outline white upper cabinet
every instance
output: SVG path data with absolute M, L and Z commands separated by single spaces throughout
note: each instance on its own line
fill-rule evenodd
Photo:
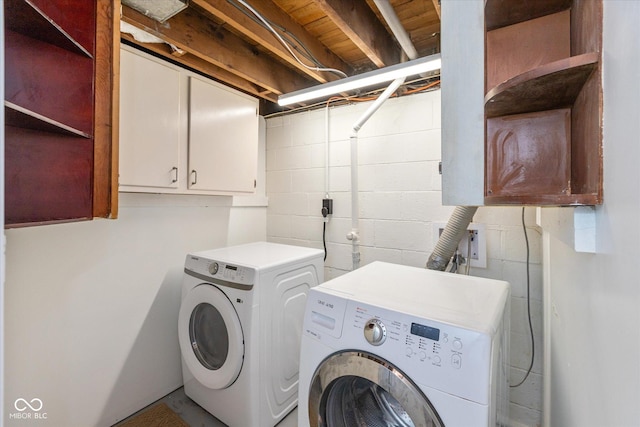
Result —
M 229 191 L 240 193 L 249 193 L 254 192 L 257 167 L 257 147 L 258 123 L 257 106 L 254 98 L 242 96 L 228 88 L 210 84 L 192 76 L 190 82 L 189 137 L 189 188 L 198 190 Z
M 180 118 L 180 72 L 176 69 L 127 50 L 121 50 L 120 140 L 120 172 L 119 185 L 166 188 L 178 188 L 178 175 L 180 163 L 180 144 L 182 133 Z
M 246 195 L 254 193 L 258 168 L 258 100 L 162 60 L 124 45 L 121 52 L 120 138 L 120 191 L 166 193 L 226 195 Z

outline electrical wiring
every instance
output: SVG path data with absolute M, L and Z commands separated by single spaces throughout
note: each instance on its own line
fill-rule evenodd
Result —
M 324 261 L 326 261 L 327 255 L 326 236 L 326 222 L 323 222 L 323 238 L 324 256 Z
M 527 371 L 523 379 L 517 385 L 509 385 L 513 388 L 521 386 L 525 382 L 532 370 L 535 356 L 535 345 L 534 334 L 532 324 L 531 313 L 530 290 L 530 253 L 529 242 L 525 222 L 525 207 L 522 207 L 522 224 L 526 245 L 526 268 L 527 290 L 527 308 L 528 320 L 531 342 L 531 360 Z
M 327 102 L 328 103 L 334 100 L 346 100 L 356 102 L 366 102 L 371 101 L 377 99 L 377 97 L 369 96 L 371 97 L 362 97 L 360 96 L 354 97 L 334 96 L 328 99 Z M 406 95 L 413 94 L 422 91 L 426 90 L 440 84 L 440 80 L 431 83 L 420 87 L 415 89 L 409 90 L 404 93 Z M 397 95 L 395 94 L 390 97 L 397 97 Z
M 322 64 L 319 61 L 297 36 L 289 31 L 284 27 L 277 24 L 263 16 L 264 20 L 268 22 L 273 27 L 279 30 L 284 34 L 283 38 L 289 38 L 296 42 L 295 44 L 290 41 L 292 40 L 287 40 L 287 42 L 292 48 L 297 50 L 298 47 L 302 49 L 299 53 L 318 66 L 322 68 Z M 249 12 L 240 4 L 233 0 L 227 0 L 229 3 L 245 15 L 254 22 L 271 32 L 270 28 L 265 25 L 263 21 L 257 18 L 254 14 Z
M 345 73 L 340 70 L 318 66 L 310 66 L 306 64 L 296 55 L 287 42 L 276 30 L 271 23 L 252 7 L 243 0 L 236 0 L 238 2 L 258 18 L 262 23 L 264 27 L 268 29 L 299 64 L 308 69 L 320 72 L 329 72 L 337 74 L 343 77 L 348 77 Z
M 416 88 L 408 90 L 405 94 L 411 94 L 423 91 L 431 88 L 435 86 L 440 84 L 440 79 L 429 84 Z

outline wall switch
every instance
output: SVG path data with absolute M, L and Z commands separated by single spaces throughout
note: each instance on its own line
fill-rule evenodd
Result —
M 471 223 L 468 227 L 468 233 L 465 233 L 458 245 L 458 252 L 465 260 L 470 258 L 470 267 L 487 268 L 486 250 L 486 239 L 485 224 Z M 439 237 L 442 233 L 446 225 L 445 223 L 434 223 L 434 236 Z M 470 256 L 468 256 L 469 248 L 470 250 Z

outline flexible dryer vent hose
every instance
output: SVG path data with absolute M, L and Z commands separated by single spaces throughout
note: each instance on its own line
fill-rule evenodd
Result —
M 434 249 L 427 262 L 426 267 L 428 269 L 444 271 L 445 270 L 459 243 L 466 232 L 468 226 L 471 222 L 478 207 L 472 206 L 458 206 L 455 209 L 443 231 Z

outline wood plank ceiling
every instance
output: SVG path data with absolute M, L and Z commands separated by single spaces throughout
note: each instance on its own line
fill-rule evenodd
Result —
M 189 0 L 188 7 L 162 23 L 127 5 L 128 0 L 123 0 L 121 19 L 123 23 L 122 40 L 199 72 L 223 83 L 262 99 L 261 109 L 271 112 L 280 110 L 276 104 L 278 95 L 345 77 L 334 72 L 318 71 L 319 67 L 339 70 L 349 76 L 398 63 L 406 59 L 401 47 L 374 0 Z M 407 33 L 419 57 L 439 52 L 440 18 L 439 0 L 376 0 L 390 5 Z M 137 30 L 142 30 L 158 39 L 153 43 L 138 40 Z M 268 27 L 290 43 L 285 46 Z

